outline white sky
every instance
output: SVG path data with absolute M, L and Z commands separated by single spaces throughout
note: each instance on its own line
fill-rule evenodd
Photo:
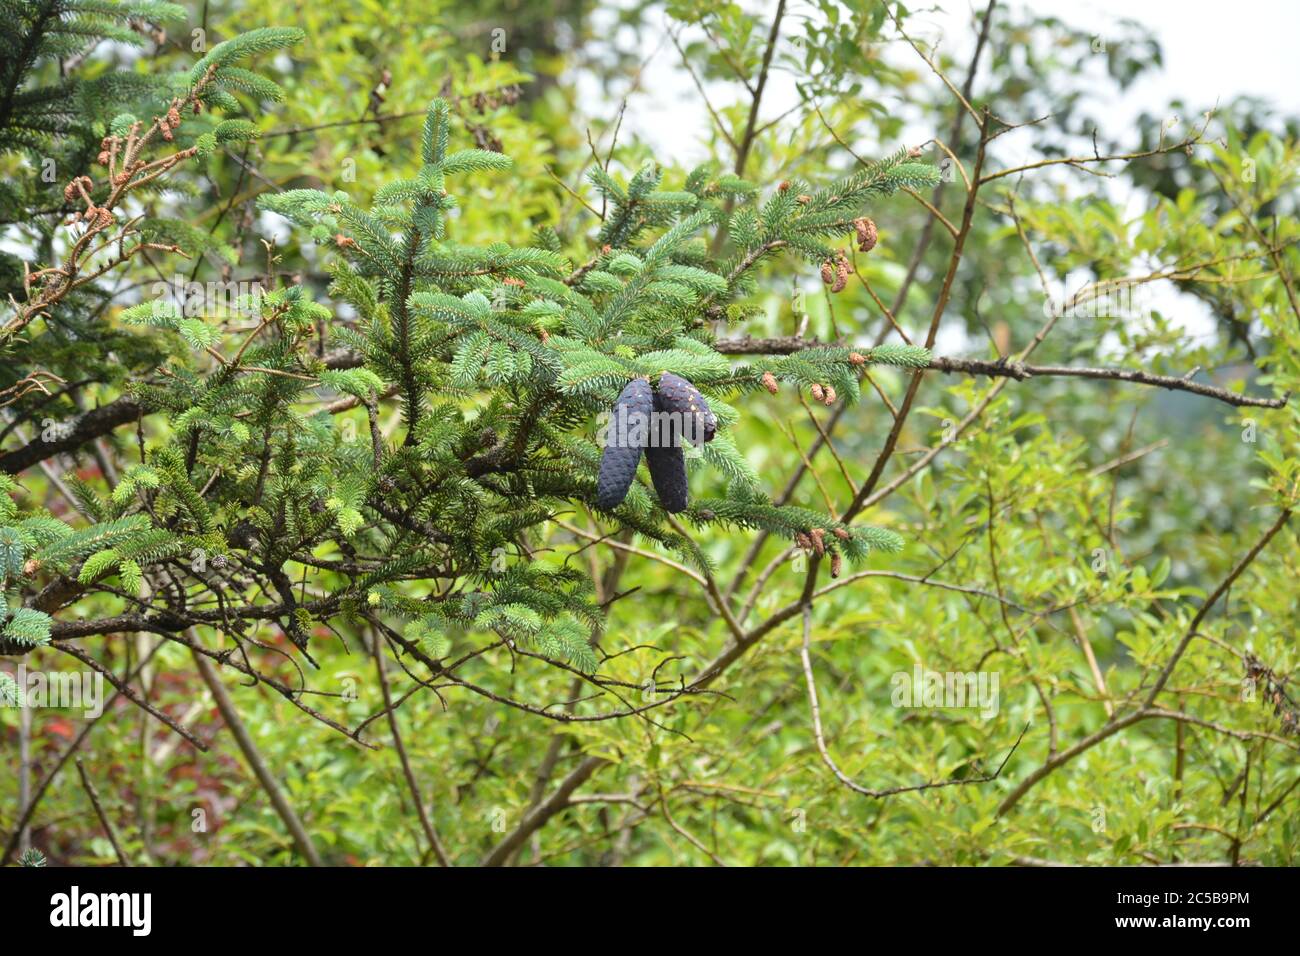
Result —
M 1121 129 L 1143 110 L 1155 112 L 1177 97 L 1201 109 L 1246 93 L 1271 99 L 1282 111 L 1300 115 L 1300 2 L 1292 0 L 1156 0 L 1032 0 L 1031 8 L 1103 37 L 1116 30 L 1116 21 L 1129 18 L 1147 25 L 1163 45 L 1164 68 L 1146 75 L 1119 98 L 1111 100 L 1115 129 Z M 623 127 L 684 162 L 703 159 L 708 153 L 702 144 L 710 119 L 673 46 L 648 30 L 641 43 L 643 57 L 658 49 L 642 76 L 641 93 L 630 102 Z M 973 40 L 970 24 L 973 11 L 982 11 L 985 3 L 968 0 L 935 0 L 942 9 L 922 13 L 917 3 L 911 24 L 915 35 L 930 38 L 942 31 L 944 48 L 965 63 Z M 793 87 L 785 77 L 774 76 L 765 95 L 764 119 L 776 116 L 795 102 Z M 735 100 L 739 88 L 736 84 L 710 83 L 706 88 L 715 107 Z M 591 97 L 619 102 L 624 89 L 605 91 L 580 83 Z M 750 10 L 774 10 L 773 0 L 748 0 L 741 5 Z M 624 49 L 632 45 L 625 35 L 615 38 Z M 596 11 L 597 36 L 600 32 L 601 10 Z M 788 6 L 798 14 L 801 3 Z

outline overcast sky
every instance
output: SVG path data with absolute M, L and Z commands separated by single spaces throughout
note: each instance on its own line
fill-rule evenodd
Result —
M 1117 21 L 1126 18 L 1145 24 L 1162 45 L 1164 67 L 1146 74 L 1125 92 L 1099 101 L 1100 108 L 1089 111 L 1107 124 L 1104 132 L 1120 139 L 1143 111 L 1160 116 L 1171 101 L 1179 99 L 1198 111 L 1248 93 L 1271 101 L 1280 112 L 1300 116 L 1300 0 L 1081 0 L 1033 0 L 1032 9 L 1104 38 L 1118 32 Z M 655 151 L 685 165 L 708 158 L 709 114 L 673 46 L 649 30 L 641 39 L 641 58 L 648 58 L 639 94 L 629 102 L 622 129 L 654 145 Z M 943 50 L 966 63 L 973 42 L 972 11 L 983 12 L 986 0 L 937 0 L 938 10 L 922 11 L 922 3 L 914 3 L 909 32 L 928 41 L 942 36 Z M 1145 287 L 1146 305 L 1160 310 L 1192 336 L 1213 335 L 1217 326 L 1202 303 L 1162 283 Z M 798 101 L 791 77 L 775 74 L 765 93 L 762 121 L 779 115 Z M 599 90 L 589 76 L 580 86 L 590 103 L 604 101 L 606 110 L 592 109 L 592 115 L 613 114 L 626 89 Z M 706 85 L 715 106 L 734 102 L 741 91 L 734 83 L 717 82 Z M 769 19 L 775 0 L 742 0 L 742 6 Z M 614 39 L 626 50 L 634 42 L 629 32 Z M 917 143 L 929 138 L 930 131 L 908 131 Z M 1127 195 L 1137 214 L 1141 197 Z M 1013 139 L 1002 143 L 1004 152 L 1015 148 Z M 1111 186 L 1105 186 L 1115 198 L 1125 198 Z M 1184 125 L 1171 131 L 1178 136 L 1187 133 Z M 1013 163 L 1034 157 L 1007 157 Z M 602 35 L 597 8 L 597 36 Z
M 1123 17 L 1147 24 L 1163 45 L 1164 69 L 1149 74 L 1109 105 L 1115 110 L 1111 117 L 1118 130 L 1144 110 L 1156 112 L 1176 97 L 1202 108 L 1247 92 L 1270 99 L 1283 111 L 1300 115 L 1300 0 L 1139 0 L 1036 0 L 1031 6 L 1040 13 L 1056 15 L 1066 22 L 1105 37 Z M 631 100 L 623 126 L 683 162 L 697 161 L 709 155 L 702 143 L 709 129 L 709 116 L 672 46 L 650 31 L 643 37 L 642 55 L 651 57 L 641 82 L 642 95 Z M 943 32 L 943 47 L 964 63 L 973 39 L 970 23 L 973 8 L 982 12 L 985 3 L 970 4 L 969 0 L 939 0 L 940 11 L 921 12 L 922 4 L 915 4 L 912 25 L 919 37 Z M 777 116 L 796 101 L 790 79 L 776 75 L 765 95 L 764 117 Z M 709 84 L 710 97 L 716 105 L 735 100 L 736 84 Z M 748 0 L 742 5 L 754 12 L 774 7 L 772 0 Z M 608 91 L 616 106 L 624 90 Z M 590 86 L 584 91 L 600 99 L 600 91 Z M 597 35 L 601 35 L 597 10 Z

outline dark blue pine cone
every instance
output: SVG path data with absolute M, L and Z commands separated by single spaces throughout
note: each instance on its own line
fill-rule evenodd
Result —
M 690 382 L 679 376 L 665 371 L 660 375 L 657 394 L 660 399 L 662 411 L 682 416 L 683 423 L 689 419 L 691 423 L 685 436 L 695 444 L 712 441 L 716 433 L 717 419 L 700 392 Z
M 655 431 L 650 445 L 646 450 L 647 463 L 655 490 L 665 511 L 675 514 L 686 509 L 688 502 L 688 483 L 683 449 L 675 422 L 660 418 L 661 427 Z M 655 411 L 664 412 L 662 395 L 658 393 L 655 397 Z
M 647 379 L 637 379 L 628 383 L 621 392 L 613 410 L 600 463 L 596 500 L 597 507 L 603 510 L 611 510 L 622 503 L 633 480 L 643 449 L 648 442 L 654 408 L 654 394 Z

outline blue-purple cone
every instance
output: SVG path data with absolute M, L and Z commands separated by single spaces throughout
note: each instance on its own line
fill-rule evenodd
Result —
M 693 444 L 712 441 L 717 431 L 717 419 L 702 395 L 688 380 L 669 372 L 663 372 L 659 379 L 657 393 L 662 411 L 681 416 L 683 422 L 690 421 L 685 437 L 691 440 Z
M 646 451 L 647 463 L 654 487 L 664 510 L 670 513 L 677 513 L 685 510 L 688 504 L 688 484 L 684 454 L 675 424 L 668 419 Z M 655 395 L 655 411 L 664 411 L 661 395 Z
M 637 379 L 628 383 L 621 392 L 615 405 L 606 435 L 606 444 L 601 458 L 595 504 L 602 510 L 612 510 L 622 503 L 634 478 L 641 454 L 648 441 L 654 408 L 654 394 L 647 380 Z

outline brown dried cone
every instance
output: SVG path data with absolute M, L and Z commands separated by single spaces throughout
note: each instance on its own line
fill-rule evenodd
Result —
M 849 354 L 849 361 L 851 365 L 860 366 L 866 364 L 867 360 L 861 353 L 854 351 Z
M 778 393 L 778 382 L 774 375 L 770 372 L 765 372 L 761 379 L 763 385 L 769 393 L 774 395 Z
M 849 540 L 851 537 L 850 533 L 846 530 L 842 528 L 833 529 L 833 534 L 838 538 L 842 540 Z
M 812 550 L 812 539 L 805 533 L 800 531 L 795 534 L 794 539 L 797 545 L 801 548 L 806 551 Z
M 824 529 L 818 528 L 814 528 L 809 532 L 809 536 L 812 542 L 813 548 L 820 557 L 825 554 Z
M 822 386 L 815 382 L 810 388 L 810 394 L 817 402 L 824 402 L 825 392 Z
M 835 263 L 836 271 L 836 278 L 835 283 L 831 288 L 831 293 L 837 293 L 842 291 L 846 287 L 848 278 L 850 271 L 850 265 L 846 254 L 842 250 L 837 252 Z
M 822 263 L 821 268 L 821 277 L 824 284 L 828 286 L 832 286 L 836 280 L 835 270 L 832 261 L 828 260 Z
M 838 578 L 840 574 L 842 565 L 842 559 L 840 553 L 837 551 L 831 553 L 830 564 L 830 573 L 832 578 Z
M 858 243 L 859 251 L 866 253 L 871 251 L 877 243 L 878 237 L 877 227 L 871 219 L 866 217 L 861 217 L 853 221 Z
M 827 384 L 824 389 L 824 394 L 823 401 L 825 405 L 829 407 L 835 403 L 837 397 L 837 393 L 833 386 Z

